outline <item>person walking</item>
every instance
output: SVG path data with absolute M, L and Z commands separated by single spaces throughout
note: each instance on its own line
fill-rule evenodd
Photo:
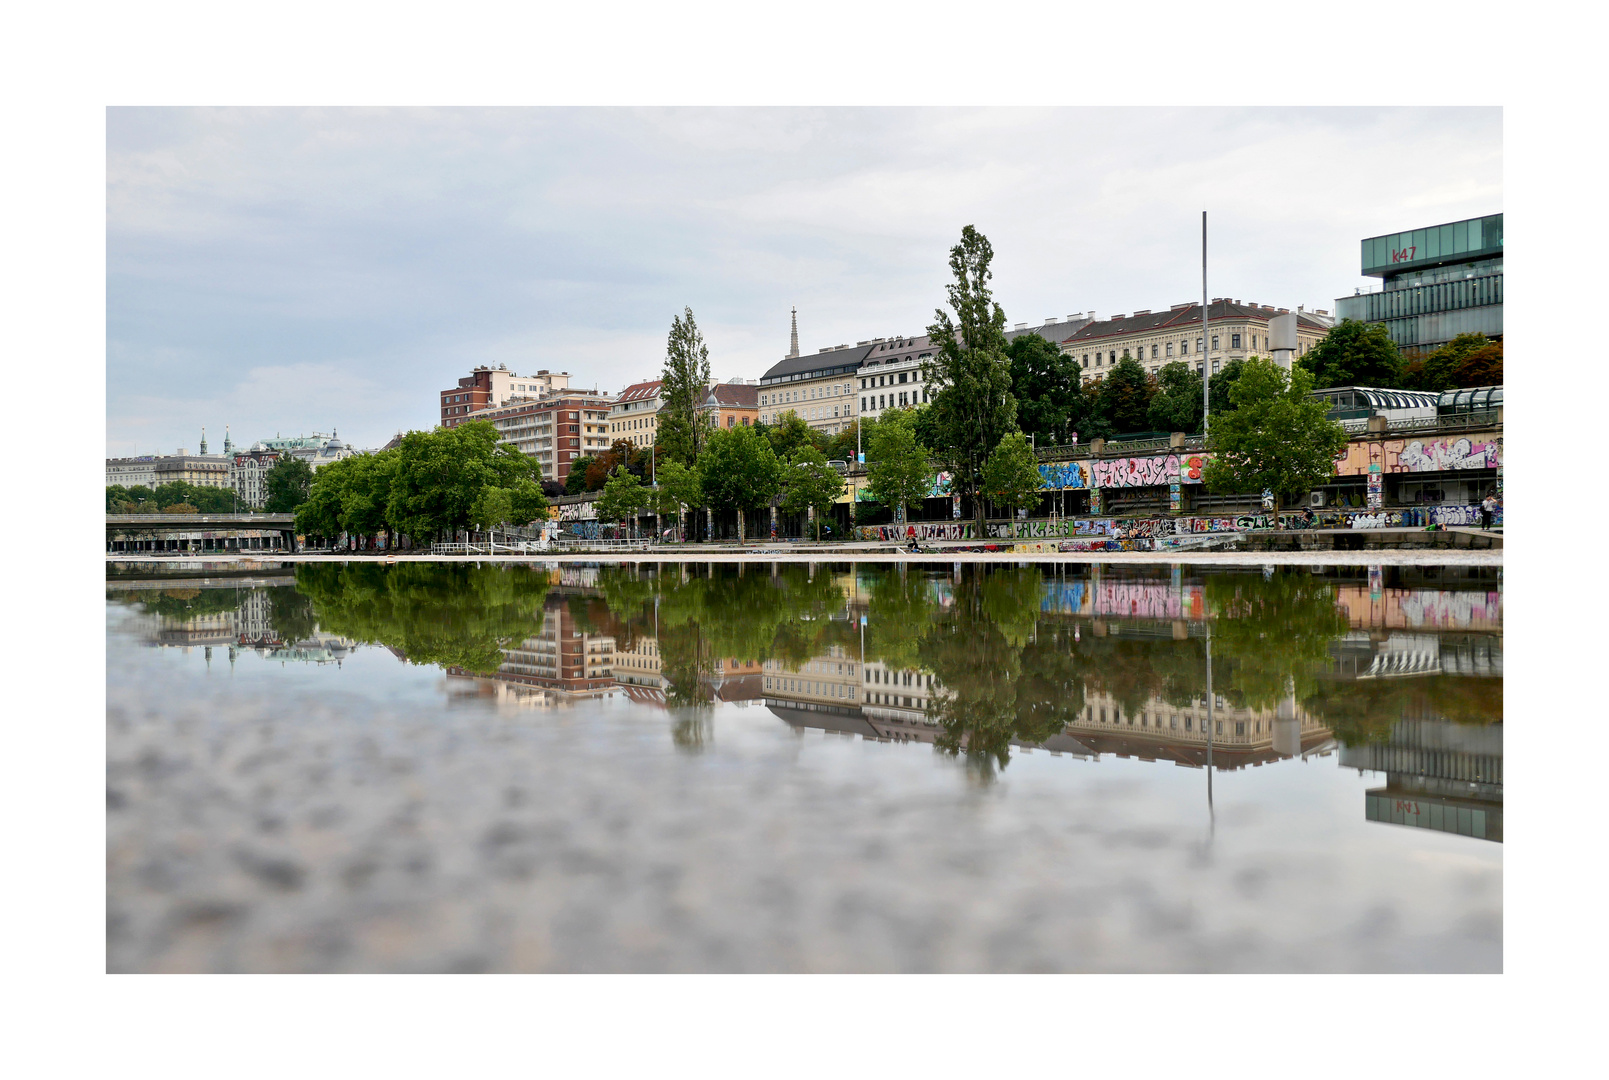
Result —
M 1489 492 L 1480 505 L 1481 525 L 1482 530 L 1488 530 L 1492 527 L 1492 523 L 1498 503 L 1494 492 Z

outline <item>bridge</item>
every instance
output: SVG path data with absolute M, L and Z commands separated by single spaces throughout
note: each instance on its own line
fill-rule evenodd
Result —
M 201 514 L 197 513 L 159 513 L 155 514 L 106 514 L 107 553 L 294 551 L 295 546 L 294 513 Z

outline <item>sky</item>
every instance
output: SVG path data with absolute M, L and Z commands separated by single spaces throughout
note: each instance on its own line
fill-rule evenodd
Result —
M 798 307 L 801 350 L 924 331 L 946 294 L 948 250 L 972 223 L 994 246 L 994 293 L 1012 324 L 1092 311 L 1102 318 L 1200 299 L 1200 212 L 1209 211 L 1209 295 L 1282 306 L 1331 309 L 1358 286 L 1361 238 L 1502 211 L 1501 108 L 779 108 L 213 109 L 116 107 L 107 111 L 107 455 L 194 452 L 203 426 L 215 454 L 228 424 L 235 442 L 333 429 L 358 448 L 378 447 L 399 431 L 435 425 L 439 394 L 478 364 L 570 371 L 573 384 L 612 391 L 659 374 L 671 319 L 690 306 L 708 343 L 715 378 L 757 378 L 788 351 L 790 308 Z

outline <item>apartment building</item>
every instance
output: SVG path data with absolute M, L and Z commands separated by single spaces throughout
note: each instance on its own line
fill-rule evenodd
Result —
M 610 440 L 627 439 L 640 448 L 653 445 L 657 437 L 658 414 L 662 404 L 663 380 L 652 380 L 633 384 L 625 388 L 612 403 L 608 418 Z
M 1166 313 L 1142 309 L 1130 314 L 1090 322 L 1059 343 L 1063 352 L 1074 357 L 1086 382 L 1102 376 L 1126 353 L 1140 362 L 1148 374 L 1155 374 L 1168 363 L 1184 361 L 1200 373 L 1209 363 L 1214 374 L 1229 360 L 1271 355 L 1270 322 L 1277 316 L 1290 313 L 1290 309 L 1220 298 L 1210 301 L 1208 315 L 1210 341 L 1203 342 L 1200 303 L 1175 304 Z M 1334 322 L 1325 309 L 1308 312 L 1297 307 L 1296 356 L 1302 355 L 1326 335 Z
M 502 406 L 479 411 L 474 418 L 491 422 L 498 430 L 501 442 L 515 447 L 539 463 L 542 480 L 565 483 L 574 460 L 603 453 L 611 446 L 610 417 L 613 398 L 595 391 L 575 390 L 536 400 L 516 399 Z
M 451 427 L 473 418 L 472 414 L 502 406 L 517 398 L 534 399 L 569 389 L 570 374 L 566 372 L 555 372 L 543 369 L 532 375 L 518 375 L 501 365 L 495 368 L 488 365 L 478 365 L 467 377 L 459 379 L 456 386 L 439 392 L 440 426 Z

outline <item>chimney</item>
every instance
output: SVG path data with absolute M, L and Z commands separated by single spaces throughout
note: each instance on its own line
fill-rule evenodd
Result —
M 1026 329 L 1028 324 L 1025 322 L 1018 323 L 1014 324 L 1014 330 L 1021 330 Z

